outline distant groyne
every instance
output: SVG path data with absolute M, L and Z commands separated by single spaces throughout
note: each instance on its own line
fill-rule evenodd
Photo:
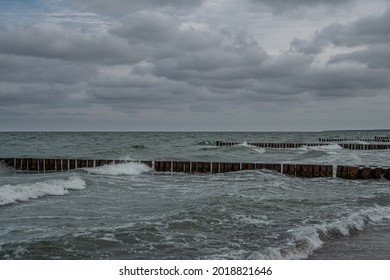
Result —
M 384 167 L 356 166 L 308 164 L 284 163 L 253 163 L 231 162 L 202 162 L 180 161 L 135 161 L 146 165 L 155 171 L 160 172 L 174 172 L 197 173 L 223 173 L 247 170 L 268 170 L 287 175 L 297 177 L 307 178 L 330 177 L 335 177 L 347 179 L 386 179 L 390 180 L 390 167 Z M 63 172 L 76 169 L 97 167 L 112 164 L 117 164 L 126 163 L 130 161 L 116 160 L 86 159 L 48 159 L 26 158 L 1 158 L 0 162 L 21 171 L 42 173 L 51 172 Z
M 308 147 L 325 146 L 329 145 L 329 143 L 280 143 L 268 142 L 257 143 L 249 142 L 246 144 L 253 146 L 264 148 L 285 149 Z M 346 149 L 355 150 L 379 150 L 390 149 L 390 144 L 371 144 L 349 143 L 336 143 L 341 147 Z M 216 146 L 233 146 L 243 144 L 239 142 L 234 142 L 216 141 Z
M 375 138 L 373 139 L 359 139 L 341 138 L 319 138 L 319 142 L 359 142 L 357 141 L 366 142 L 389 142 L 390 144 L 390 137 L 381 137 L 375 136 Z

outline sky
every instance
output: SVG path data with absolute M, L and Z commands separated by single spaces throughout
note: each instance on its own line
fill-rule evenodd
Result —
M 0 0 L 0 131 L 316 131 L 346 129 L 390 129 L 390 0 L 109 0 Z

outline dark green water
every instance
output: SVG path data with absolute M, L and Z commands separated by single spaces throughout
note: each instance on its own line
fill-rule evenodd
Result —
M 0 259 L 250 259 L 361 258 L 365 259 L 390 258 L 390 250 L 375 254 L 375 248 L 381 247 L 390 223 L 390 182 L 386 180 L 349 181 L 332 178 L 309 179 L 293 178 L 268 171 L 245 171 L 222 174 L 198 174 L 156 173 L 145 166 L 134 162 L 120 165 L 51 174 L 31 174 L 18 172 L 5 166 L 0 166 Z M 288 132 L 274 133 L 55 133 L 0 133 L 0 157 L 100 158 L 142 160 L 179 160 L 267 162 L 293 162 L 331 164 L 389 165 L 390 151 L 346 151 L 334 144 L 327 146 L 283 150 L 255 148 L 245 142 L 317 142 L 319 138 L 370 138 L 390 135 L 390 131 L 338 131 L 334 132 L 300 133 Z M 233 147 L 214 147 L 217 140 L 237 141 L 243 144 Z M 361 248 L 359 254 L 352 248 Z

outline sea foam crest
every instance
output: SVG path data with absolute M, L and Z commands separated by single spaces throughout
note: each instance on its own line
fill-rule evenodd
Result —
M 264 148 L 259 147 L 252 145 L 248 144 L 248 142 L 246 141 L 243 142 L 237 145 L 239 147 L 243 147 L 252 149 L 256 152 L 262 154 L 266 153 L 266 149 Z
M 310 146 L 306 146 L 304 145 L 303 147 L 299 148 L 298 149 L 306 151 L 314 150 L 315 151 L 336 151 L 344 149 L 339 145 L 337 144 L 330 144 L 328 145 Z
M 28 201 L 29 199 L 33 199 L 49 195 L 64 195 L 69 193 L 69 190 L 77 190 L 84 189 L 86 185 L 85 181 L 75 175 L 66 180 L 49 180 L 47 181 L 28 184 L 8 185 L 4 185 L 0 187 L 0 205 L 4 205 L 13 203 L 17 201 Z
M 264 259 L 304 259 L 311 255 L 316 250 L 322 247 L 322 246 L 327 240 L 349 235 L 355 232 L 362 231 L 369 224 L 374 224 L 386 218 L 390 218 L 390 207 L 376 207 L 372 208 L 368 208 L 352 214 L 347 217 L 329 222 L 325 222 L 319 225 L 300 227 L 290 231 L 293 237 L 284 248 L 268 248 L 265 254 L 254 254 L 249 258 Z
M 102 175 L 139 175 L 145 172 L 148 172 L 152 170 L 151 168 L 144 164 L 135 162 L 126 162 L 128 163 L 113 164 L 92 168 L 85 168 L 84 170 L 89 173 L 91 174 Z
M 237 146 L 246 147 L 250 147 L 253 145 L 249 145 L 247 141 L 245 141 L 243 142 L 238 144 Z

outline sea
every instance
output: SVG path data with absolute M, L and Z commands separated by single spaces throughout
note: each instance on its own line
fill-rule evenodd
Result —
M 254 147 L 247 143 L 256 142 L 317 143 L 319 138 L 346 138 L 361 143 L 376 136 L 390 136 L 390 130 L 340 131 L 315 132 L 0 132 L 0 158 L 44 158 L 119 159 L 129 161 L 124 163 L 55 173 L 36 173 L 22 172 L 0 164 L 0 259 L 49 260 L 53 259 L 70 260 L 117 260 L 159 260 L 172 259 L 185 260 L 310 259 L 390 259 L 390 181 L 385 179 L 373 180 L 348 180 L 336 178 L 299 178 L 265 170 L 253 170 L 216 174 L 196 174 L 155 171 L 137 161 L 154 160 L 228 162 L 288 163 L 390 166 L 390 150 L 347 150 L 334 143 L 324 146 L 304 147 L 292 149 L 274 149 Z M 216 147 L 216 141 L 240 142 L 234 146 Z

